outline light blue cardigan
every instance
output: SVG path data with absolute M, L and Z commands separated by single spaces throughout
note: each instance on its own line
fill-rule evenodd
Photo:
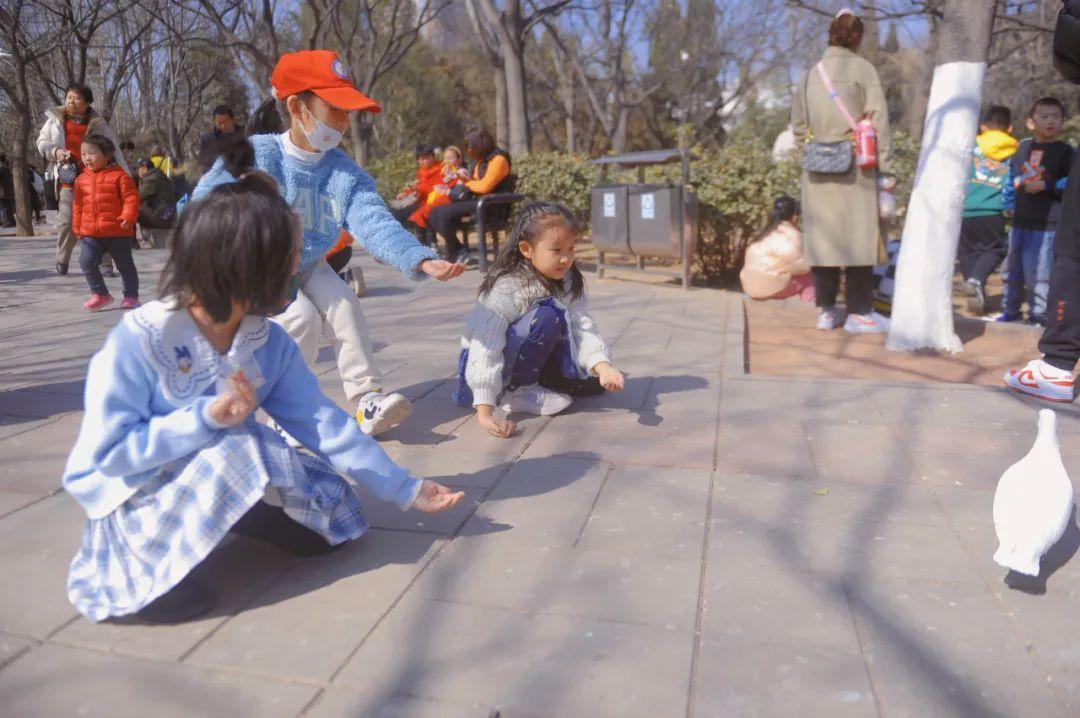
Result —
M 338 241 L 340 229 L 344 227 L 360 244 L 378 260 L 413 278 L 420 278 L 419 265 L 424 261 L 438 258 L 437 252 L 423 245 L 395 219 L 378 193 L 373 178 L 337 147 L 324 153 L 315 164 L 305 164 L 285 154 L 283 135 L 265 134 L 250 137 L 254 149 L 256 167 L 275 178 L 289 206 L 301 216 L 304 232 L 299 272 L 304 273 L 325 257 Z M 198 199 L 218 185 L 235 181 L 220 158 L 200 180 L 193 193 L 193 199 Z
M 85 412 L 76 445 L 69 457 L 63 477 L 63 486 L 83 507 L 91 519 L 105 517 L 121 505 L 165 465 L 199 451 L 222 429 L 206 413 L 221 384 L 238 368 L 254 382 L 260 407 L 302 444 L 328 461 L 338 472 L 371 490 L 376 496 L 408 509 L 422 485 L 394 463 L 374 440 L 361 432 L 355 420 L 320 392 L 316 378 L 307 367 L 294 341 L 278 326 L 262 317 L 245 316 L 228 355 L 218 354 L 201 333 L 185 309 L 173 310 L 168 302 L 153 301 L 130 313 L 111 331 L 103 348 L 92 357 L 86 382 Z

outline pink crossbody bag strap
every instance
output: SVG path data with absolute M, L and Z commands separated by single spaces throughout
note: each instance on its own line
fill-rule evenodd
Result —
M 857 123 L 843 102 L 824 68 L 823 63 L 819 62 L 816 66 L 817 71 L 823 82 L 828 94 L 844 117 L 846 121 L 852 130 L 857 132 Z

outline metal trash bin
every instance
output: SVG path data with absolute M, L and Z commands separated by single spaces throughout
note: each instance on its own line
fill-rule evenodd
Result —
M 597 273 L 602 278 L 605 267 L 613 266 L 605 263 L 605 253 L 628 254 L 637 257 L 637 270 L 645 270 L 644 258 L 667 258 L 681 260 L 682 270 L 678 273 L 666 273 L 681 277 L 684 288 L 690 288 L 691 268 L 697 233 L 698 202 L 696 194 L 689 185 L 689 152 L 677 149 L 627 154 L 601 158 L 591 163 L 601 165 L 601 183 L 591 190 L 592 241 L 599 253 Z M 644 167 L 651 164 L 663 164 L 676 161 L 682 162 L 682 184 L 644 184 Z M 607 168 L 613 164 L 638 168 L 638 184 L 607 184 Z

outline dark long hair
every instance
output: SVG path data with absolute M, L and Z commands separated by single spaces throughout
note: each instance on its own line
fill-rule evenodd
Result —
M 752 244 L 764 238 L 779 226 L 781 222 L 788 221 L 792 221 L 796 215 L 800 214 L 800 206 L 798 201 L 791 197 L 786 195 L 782 195 L 775 199 L 770 212 L 768 222 L 765 227 L 750 240 L 749 244 Z
M 233 301 L 248 303 L 250 314 L 269 315 L 279 310 L 284 303 L 293 268 L 296 219 L 274 184 L 259 173 L 249 173 L 236 182 L 218 186 L 204 197 L 189 204 L 181 215 L 174 234 L 172 251 L 159 281 L 159 296 L 172 298 L 178 308 L 186 307 L 196 297 L 216 322 L 223 323 L 231 317 Z
M 279 100 L 271 96 L 254 110 L 246 127 L 246 132 L 249 137 L 258 134 L 280 134 L 288 130 L 291 124 L 291 119 L 287 109 L 286 100 Z M 296 94 L 298 98 L 307 106 L 314 92 L 307 90 Z
M 235 132 L 213 139 L 200 150 L 198 161 L 200 167 L 204 173 L 211 168 L 219 157 L 223 158 L 225 169 L 234 177 L 238 177 L 255 166 L 255 153 L 254 148 L 246 136 L 241 132 Z
M 576 300 L 584 294 L 584 277 L 575 263 L 569 269 L 571 284 L 569 290 L 564 290 L 562 283 L 543 276 L 520 251 L 519 244 L 523 240 L 534 248 L 544 229 L 554 223 L 561 223 L 577 235 L 581 234 L 580 225 L 570 210 L 561 204 L 541 201 L 529 203 L 521 207 L 513 227 L 502 250 L 480 285 L 479 292 L 481 296 L 487 295 L 501 278 L 513 275 L 540 283 L 555 297 L 567 295 Z

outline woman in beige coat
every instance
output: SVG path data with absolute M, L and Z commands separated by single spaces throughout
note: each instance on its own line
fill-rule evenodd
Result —
M 802 177 L 803 243 L 807 262 L 811 265 L 818 306 L 821 311 L 817 324 L 819 330 L 839 327 L 841 316 L 835 306 L 840 283 L 840 269 L 844 268 L 847 319 L 843 326 L 849 332 L 883 332 L 888 330 L 888 319 L 872 311 L 873 287 L 873 266 L 879 263 L 882 245 L 878 215 L 879 174 L 890 175 L 891 147 L 889 123 L 884 94 L 876 71 L 868 61 L 856 54 L 863 38 L 863 23 L 849 11 L 841 11 L 829 27 L 829 45 L 820 62 L 849 113 L 857 120 L 868 116 L 878 133 L 878 169 L 860 170 L 854 162 L 847 174 L 823 174 L 804 171 Z M 848 122 L 827 91 L 825 83 L 816 68 L 812 68 L 798 85 L 792 112 L 794 131 L 801 144 L 811 139 L 825 143 L 851 139 L 853 134 Z M 891 177 L 882 184 L 891 185 Z

